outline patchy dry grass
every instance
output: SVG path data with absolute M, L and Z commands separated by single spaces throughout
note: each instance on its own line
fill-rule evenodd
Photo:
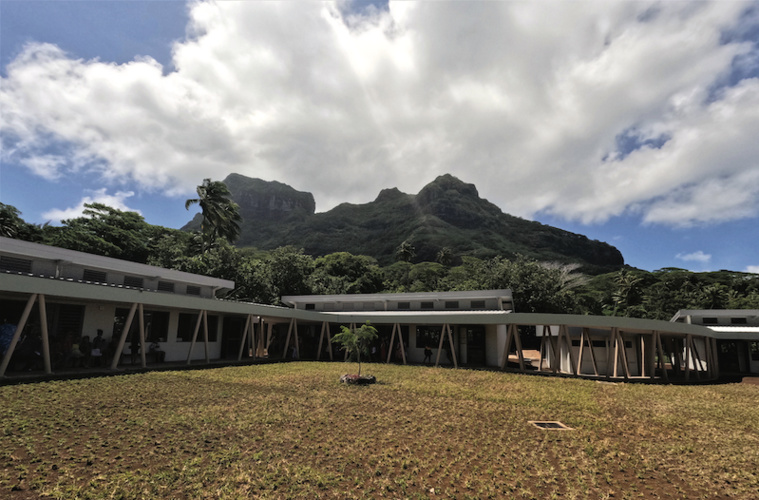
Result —
M 0 497 L 5 498 L 369 498 L 699 498 L 757 498 L 759 491 L 759 387 L 739 384 L 691 387 L 630 385 L 474 371 L 368 364 L 366 372 L 376 374 L 379 384 L 360 388 L 337 383 L 346 366 L 338 363 L 293 363 L 192 371 L 161 372 L 94 379 L 0 387 Z M 561 420 L 575 431 L 544 431 L 529 425 L 528 420 Z

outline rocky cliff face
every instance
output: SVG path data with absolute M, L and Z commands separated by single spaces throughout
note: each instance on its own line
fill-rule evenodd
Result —
M 542 261 L 575 262 L 582 264 L 588 272 L 618 269 L 624 262 L 621 253 L 614 247 L 602 242 L 590 240 L 585 236 L 505 214 L 495 205 L 479 197 L 476 187 L 449 175 L 440 176 L 415 195 L 405 194 L 395 188 L 383 189 L 374 201 L 366 204 L 342 204 L 327 212 L 316 214 L 312 193 L 298 191 L 282 183 L 265 181 L 232 174 L 224 180 L 232 195 L 232 199 L 240 205 L 243 222 L 238 246 L 251 246 L 266 250 L 285 245 L 294 245 L 315 256 L 342 251 L 375 257 L 383 265 L 393 263 L 395 248 L 406 239 L 416 247 L 417 261 L 432 261 L 441 248 L 448 247 L 456 257 L 469 255 L 481 258 L 500 256 L 510 258 L 520 254 Z M 192 229 L 192 222 L 184 228 Z
M 298 191 L 285 184 L 274 181 L 270 182 L 246 177 L 238 174 L 231 174 L 224 181 L 236 203 L 240 206 L 241 214 L 246 220 L 265 219 L 281 220 L 293 217 L 302 218 L 315 214 L 315 200 L 311 193 Z

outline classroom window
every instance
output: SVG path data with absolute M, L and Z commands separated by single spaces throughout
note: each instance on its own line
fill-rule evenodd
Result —
M 198 317 L 198 313 L 180 313 L 178 319 L 177 336 L 177 340 L 180 341 L 188 342 L 192 341 L 193 334 L 197 323 Z M 208 315 L 209 342 L 213 342 L 217 341 L 218 320 L 218 316 L 212 315 Z M 203 342 L 203 325 L 201 321 L 196 342 Z
M 87 269 L 83 270 L 83 280 L 86 281 L 101 283 L 105 283 L 107 280 L 107 276 L 106 272 Z
M 169 312 L 162 311 L 144 310 L 144 316 L 145 338 L 146 343 L 154 342 L 166 341 L 168 333 Z M 113 335 L 120 336 L 122 332 L 129 314 L 129 309 L 123 308 L 117 308 L 114 320 Z M 136 312 L 131 325 L 130 332 L 127 338 L 127 343 L 134 341 L 139 341 L 139 319 Z
M 19 258 L 7 256 L 2 256 L 0 259 L 0 270 L 14 272 L 31 273 L 32 261 L 28 259 Z
M 123 284 L 126 286 L 134 288 L 143 288 L 144 282 L 143 278 L 130 276 L 125 276 Z
M 437 348 L 440 342 L 441 326 L 417 326 L 416 333 L 416 348 L 423 348 L 428 347 Z

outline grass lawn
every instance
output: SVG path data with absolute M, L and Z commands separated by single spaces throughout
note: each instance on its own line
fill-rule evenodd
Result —
M 743 384 L 703 386 L 657 386 L 607 383 L 492 372 L 365 364 L 363 372 L 378 376 L 377 385 L 361 387 L 339 385 L 340 374 L 355 370 L 355 364 L 300 362 L 189 371 L 160 372 L 0 387 L 0 498 L 379 498 L 759 498 L 759 386 Z M 575 430 L 541 430 L 527 423 L 531 420 L 559 420 Z

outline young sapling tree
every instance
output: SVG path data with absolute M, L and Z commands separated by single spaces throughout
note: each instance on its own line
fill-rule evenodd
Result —
M 347 352 L 350 357 L 355 356 L 358 363 L 358 375 L 360 378 L 361 372 L 361 354 L 369 355 L 370 351 L 371 345 L 377 338 L 378 334 L 376 329 L 368 321 L 359 328 L 351 329 L 341 325 L 341 332 L 337 334 L 332 338 L 332 342 L 341 345 L 341 349 Z

